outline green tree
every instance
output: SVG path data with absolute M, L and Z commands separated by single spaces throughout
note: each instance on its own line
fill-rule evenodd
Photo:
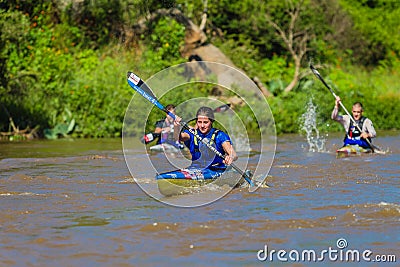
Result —
M 367 66 L 373 66 L 378 65 L 379 61 L 387 59 L 391 52 L 400 55 L 400 39 L 396 37 L 400 31 L 400 2 L 395 0 L 364 0 L 360 1 L 348 0 L 340 0 L 340 4 L 344 11 L 348 13 L 352 19 L 354 33 L 350 37 L 352 41 L 348 43 L 348 47 L 343 47 L 343 49 L 349 49 L 353 52 L 351 55 L 355 58 L 355 62 Z
M 145 21 L 147 17 L 160 9 L 176 8 L 198 25 L 207 6 L 207 23 L 204 31 L 207 35 L 208 41 L 219 47 L 234 63 L 252 77 L 258 77 L 274 95 L 269 101 L 274 114 L 278 132 L 297 132 L 298 116 L 302 114 L 310 96 L 319 107 L 320 120 L 328 123 L 333 99 L 313 76 L 302 77 L 288 94 L 281 93 L 295 75 L 294 57 L 284 39 L 278 37 L 279 29 L 290 35 L 291 15 L 289 6 L 301 3 L 301 16 L 296 20 L 294 33 L 306 30 L 316 38 L 307 41 L 307 54 L 300 60 L 302 71 L 308 70 L 308 58 L 323 63 L 322 73 L 346 102 L 360 100 L 366 103 L 368 114 L 379 129 L 400 128 L 397 107 L 400 89 L 398 83 L 400 66 L 398 38 L 393 38 L 399 29 L 398 1 L 304 0 L 271 1 L 251 0 L 192 1 L 180 0 L 159 1 L 153 0 L 101 1 L 9 0 L 0 0 L 0 72 L 0 129 L 6 131 L 9 124 L 9 117 L 13 117 L 16 125 L 20 127 L 41 125 L 41 129 L 54 128 L 68 120 L 75 122 L 74 137 L 99 137 L 120 136 L 126 106 L 133 95 L 126 82 L 126 72 L 130 70 L 145 78 L 165 68 L 186 61 L 181 55 L 181 48 L 186 36 L 185 27 L 176 19 L 164 16 Z M 202 87 L 187 93 L 179 93 L 166 96 L 165 101 L 178 103 L 193 94 L 209 95 L 211 88 Z M 146 30 L 137 35 L 133 34 L 139 21 L 146 24 Z M 139 101 L 135 107 L 138 113 L 145 109 L 145 102 Z M 300 39 L 292 38 L 293 47 L 299 44 Z M 129 47 L 125 41 L 128 37 L 133 40 Z M 328 130 L 339 130 L 340 126 L 331 126 Z M 154 121 L 158 115 L 151 115 L 150 121 Z M 141 125 L 132 125 L 136 130 Z M 393 111 L 387 112 L 387 106 Z M 278 27 L 273 28 L 273 21 Z M 256 127 L 250 123 L 249 128 Z
M 78 28 L 84 33 L 87 47 L 94 48 L 98 48 L 111 42 L 122 35 L 123 27 L 123 23 L 122 2 L 119 0 L 98 0 L 94 1 L 90 0 L 85 0 L 81 2 L 73 2 L 66 7 L 67 23 Z

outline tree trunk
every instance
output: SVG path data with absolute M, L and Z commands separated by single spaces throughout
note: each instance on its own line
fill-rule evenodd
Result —
M 231 78 L 231 74 L 221 73 L 217 66 L 211 66 L 216 69 L 204 70 L 200 64 L 200 61 L 207 61 L 225 64 L 239 70 L 244 73 L 246 73 L 235 66 L 231 60 L 215 46 L 209 43 L 206 43 L 207 37 L 204 31 L 203 31 L 206 24 L 207 16 L 203 15 L 201 25 L 200 27 L 196 25 L 179 10 L 175 8 L 170 9 L 159 9 L 146 18 L 142 19 L 133 27 L 133 31 L 138 35 L 139 35 L 147 30 L 147 21 L 156 20 L 163 16 L 169 16 L 185 26 L 185 43 L 181 51 L 181 55 L 189 61 L 199 61 L 199 66 L 193 68 L 191 72 L 201 76 L 201 71 L 211 71 L 218 76 L 218 80 L 224 84 L 227 79 Z M 273 96 L 266 88 L 265 85 L 262 90 L 259 86 L 261 82 L 257 85 L 266 97 Z

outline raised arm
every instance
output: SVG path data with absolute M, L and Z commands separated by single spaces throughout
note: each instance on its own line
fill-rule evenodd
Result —
M 340 101 L 341 101 L 339 96 L 336 96 L 335 105 L 331 115 L 331 119 L 336 120 L 338 119 L 338 113 Z
M 174 126 L 174 139 L 177 140 L 185 142 L 186 141 L 190 139 L 190 135 L 188 133 L 181 131 L 181 127 L 180 123 L 182 119 L 179 116 L 175 115 Z
M 336 96 L 335 105 L 331 115 L 331 119 L 332 119 L 339 122 L 344 125 L 345 124 L 345 120 L 344 120 L 343 116 L 338 115 L 339 107 L 341 100 L 339 96 Z

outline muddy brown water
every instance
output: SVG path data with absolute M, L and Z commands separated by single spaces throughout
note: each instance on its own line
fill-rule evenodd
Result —
M 383 148 L 391 150 L 388 154 L 337 159 L 332 151 L 340 144 L 341 136 L 330 136 L 327 142 L 327 153 L 312 153 L 307 151 L 307 143 L 301 135 L 279 135 L 275 158 L 268 179 L 271 188 L 261 188 L 253 194 L 244 189 L 235 189 L 219 200 L 207 205 L 195 208 L 180 208 L 167 205 L 147 195 L 134 181 L 125 162 L 120 139 L 36 141 L 12 143 L 0 143 L 0 266 L 256 266 L 290 265 L 307 266 L 314 261 L 335 267 L 338 262 L 347 265 L 365 265 L 366 259 L 355 260 L 335 259 L 322 251 L 337 250 L 338 252 L 371 250 L 370 266 L 382 266 L 375 256 L 382 256 L 387 262 L 395 259 L 398 263 L 387 263 L 388 267 L 398 265 L 400 260 L 400 192 L 399 188 L 400 132 L 382 132 L 376 142 Z M 279 258 L 276 253 L 263 261 L 266 246 L 269 252 L 281 250 L 288 252 Z M 301 258 L 301 252 L 314 250 L 318 256 L 314 259 Z M 338 247 L 339 240 L 347 243 L 346 247 Z M 138 149 L 136 156 L 140 158 L 146 156 Z M 296 259 L 296 251 L 300 252 L 300 258 Z

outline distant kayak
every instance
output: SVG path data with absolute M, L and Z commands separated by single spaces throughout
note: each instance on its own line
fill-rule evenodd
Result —
M 150 151 L 157 152 L 161 152 L 176 153 L 180 151 L 178 148 L 172 145 L 167 143 L 165 143 L 156 145 L 150 147 Z
M 336 151 L 337 157 L 342 158 L 340 157 L 358 156 L 367 154 L 371 154 L 373 153 L 371 149 L 369 148 L 364 148 L 357 145 L 349 145 L 342 147 Z
M 213 183 L 216 185 L 221 186 L 227 185 L 233 188 L 238 186 L 244 183 L 244 179 L 240 177 L 240 174 L 232 168 L 228 168 L 224 170 L 198 169 L 196 168 L 189 168 L 185 169 L 181 169 L 156 175 L 157 182 L 160 193 L 166 196 L 178 195 L 192 192 L 201 187 Z

